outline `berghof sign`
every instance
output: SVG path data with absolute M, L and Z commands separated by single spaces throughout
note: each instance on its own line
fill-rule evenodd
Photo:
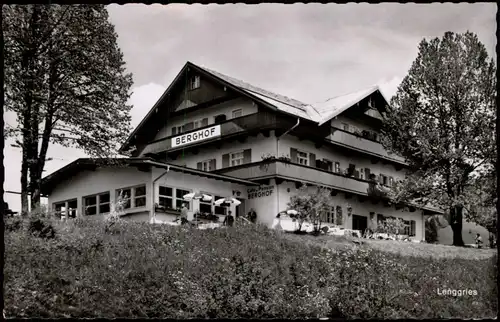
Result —
M 212 127 L 204 129 L 174 137 L 171 139 L 171 143 L 172 147 L 176 147 L 194 143 L 213 138 L 217 137 L 221 135 L 221 131 L 220 124 Z
M 252 188 L 247 190 L 248 195 L 248 199 L 252 199 L 257 198 L 266 197 L 270 196 L 273 192 L 274 190 L 274 186 L 261 186 L 263 187 L 256 188 Z

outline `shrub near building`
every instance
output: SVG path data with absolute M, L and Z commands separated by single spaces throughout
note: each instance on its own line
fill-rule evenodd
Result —
M 487 317 L 496 315 L 495 267 L 493 260 L 473 261 L 453 259 L 445 260 L 408 258 L 364 248 L 340 252 L 284 239 L 280 234 L 263 227 L 253 225 L 217 230 L 197 230 L 184 227 L 170 227 L 140 223 L 117 222 L 106 232 L 107 222 L 88 220 L 78 220 L 63 224 L 55 222 L 56 238 L 48 241 L 20 230 L 6 233 L 5 290 L 6 316 L 53 317 L 142 317 L 175 318 L 304 318 L 308 317 L 387 318 Z M 438 295 L 437 288 L 478 289 L 478 296 L 457 297 Z

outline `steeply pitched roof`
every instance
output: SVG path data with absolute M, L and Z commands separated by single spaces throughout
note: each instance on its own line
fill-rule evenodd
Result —
M 307 104 L 291 98 L 278 94 L 274 93 L 250 84 L 240 80 L 202 66 L 196 65 L 196 66 L 205 71 L 244 91 L 250 95 L 253 95 L 271 105 L 284 112 L 295 115 L 306 119 L 313 120 L 311 116 L 308 112 L 309 110 Z
M 202 66 L 187 62 L 162 96 L 127 139 L 120 150 L 124 150 L 130 143 L 135 134 L 145 125 L 147 120 L 153 117 L 153 112 L 162 102 L 174 84 L 188 67 L 192 67 L 199 70 L 208 76 L 227 84 L 252 99 L 259 100 L 284 113 L 290 114 L 304 119 L 318 123 L 320 126 L 349 108 L 369 95 L 378 91 L 383 95 L 378 86 L 375 86 L 345 95 L 334 97 L 323 102 L 312 104 L 307 104 L 297 100 L 278 94 L 263 89 L 240 80 Z M 387 103 L 389 101 L 384 97 Z
M 317 110 L 320 115 L 320 119 L 319 124 L 320 126 L 326 122 L 337 116 L 365 98 L 374 93 L 378 91 L 384 98 L 388 103 L 388 100 L 384 97 L 382 92 L 378 85 L 360 90 L 343 95 L 338 96 L 328 99 L 325 101 L 313 104 L 312 106 Z

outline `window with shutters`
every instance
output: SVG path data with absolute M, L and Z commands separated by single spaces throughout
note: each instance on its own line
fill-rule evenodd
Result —
M 336 224 L 336 222 L 335 207 L 331 206 L 333 207 L 330 207 L 328 211 L 327 211 L 323 214 L 323 218 L 322 219 L 325 223 Z
M 215 159 L 209 159 L 211 160 L 206 160 L 201 162 L 201 169 L 199 170 L 207 171 L 211 171 L 215 170 Z
M 404 220 L 404 233 L 402 234 L 406 235 L 410 235 L 411 225 L 410 226 L 410 221 L 406 220 Z
M 339 162 L 335 162 L 335 167 L 334 169 L 335 173 L 340 173 L 340 164 Z
M 242 116 L 242 109 L 235 109 L 237 110 L 233 110 L 232 113 L 232 118 L 237 118 Z
M 359 178 L 363 180 L 364 180 L 364 173 L 365 175 L 364 170 L 362 167 L 359 171 Z
M 394 181 L 393 177 L 389 177 L 389 179 L 388 183 L 390 187 L 392 187 L 394 183 Z
M 243 164 L 244 156 L 244 152 L 242 151 L 238 151 L 240 152 L 234 152 L 229 154 L 229 160 L 230 166 L 235 166 Z
M 198 75 L 191 77 L 189 85 L 189 89 L 192 90 L 196 89 L 200 87 L 200 76 L 196 76 Z
M 309 156 L 307 152 L 305 152 L 297 150 L 297 163 L 301 165 L 309 165 Z
M 384 185 L 387 185 L 388 183 L 388 177 L 382 174 L 380 174 L 380 183 Z

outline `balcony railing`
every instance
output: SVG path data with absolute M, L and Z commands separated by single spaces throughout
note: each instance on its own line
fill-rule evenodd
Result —
M 179 134 L 170 136 L 157 140 L 151 142 L 146 146 L 141 154 L 164 152 L 204 143 L 205 143 L 217 140 L 221 138 L 240 134 L 248 131 L 271 130 L 280 126 L 283 121 L 278 119 L 275 114 L 266 112 L 260 112 L 233 119 L 199 128 Z M 220 126 L 220 136 L 187 144 L 180 147 L 172 147 L 172 138 L 200 131 L 218 125 Z
M 296 123 L 296 119 L 292 117 L 287 117 L 267 111 L 258 111 L 260 112 L 229 120 L 199 128 L 179 134 L 170 136 L 157 140 L 153 141 L 146 145 L 142 153 L 143 155 L 149 153 L 155 153 L 178 150 L 189 146 L 193 146 L 206 143 L 233 136 L 235 136 L 249 132 L 254 132 L 275 130 L 286 131 L 293 127 Z M 172 147 L 172 138 L 200 131 L 216 126 L 220 125 L 220 136 L 183 145 L 180 147 Z M 295 129 L 294 132 L 305 137 L 315 137 L 322 140 L 328 135 L 323 129 L 311 133 L 310 128 L 306 125 Z
M 387 152 L 382 145 L 382 144 L 355 134 L 339 129 L 333 128 L 334 132 L 330 135 L 328 140 L 333 143 L 361 151 L 366 152 L 375 156 L 383 158 L 392 161 L 405 164 L 405 160 L 401 157 Z
M 287 178 L 307 183 L 308 182 L 318 185 L 328 186 L 337 190 L 364 196 L 374 199 L 382 200 L 386 202 L 389 201 L 387 194 L 390 188 L 386 187 L 381 187 L 369 181 L 338 173 L 334 173 L 323 169 L 310 167 L 288 162 L 277 160 L 269 160 L 221 169 L 215 172 L 248 180 L 263 178 L 264 179 L 275 177 Z M 428 205 L 420 208 L 436 213 L 442 213 L 441 209 Z M 420 207 L 416 204 L 408 203 L 409 206 Z
M 363 195 L 367 195 L 369 185 L 367 181 L 346 176 L 321 169 L 280 161 L 275 160 L 255 163 L 218 170 L 217 172 L 227 175 L 247 179 L 255 179 L 276 176 L 286 178 L 294 179 L 298 181 L 308 182 L 328 186 L 343 191 Z

